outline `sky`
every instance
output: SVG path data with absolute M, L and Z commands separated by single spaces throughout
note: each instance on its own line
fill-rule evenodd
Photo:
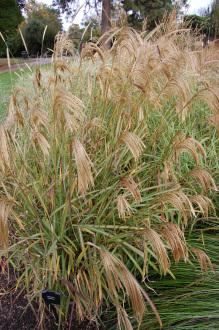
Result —
M 201 8 L 206 8 L 211 4 L 212 0 L 189 0 L 189 5 L 188 14 L 197 14 Z M 81 8 L 81 9 L 76 17 L 73 22 L 71 20 L 67 21 L 64 15 L 63 18 L 63 25 L 65 30 L 67 30 L 69 26 L 73 23 L 77 24 L 81 24 L 80 23 L 83 17 L 83 8 Z M 51 5 L 53 0 L 38 0 L 38 2 L 40 2 L 44 3 L 48 5 Z M 82 4 L 86 1 L 80 0 L 81 4 Z
M 193 14 L 198 13 L 199 9 L 204 8 L 206 8 L 211 4 L 212 0 L 190 0 L 189 3 L 190 5 L 189 10 L 189 14 Z

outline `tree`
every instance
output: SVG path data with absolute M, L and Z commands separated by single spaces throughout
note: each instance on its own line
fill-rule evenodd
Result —
M 122 0 L 123 6 L 128 15 L 128 22 L 134 27 L 140 27 L 145 18 L 147 18 L 148 27 L 149 29 L 153 29 L 156 25 L 162 18 L 166 11 L 167 12 L 168 12 L 173 9 L 173 5 L 171 0 Z
M 209 37 L 212 35 L 213 29 L 212 23 L 210 17 L 210 16 L 189 15 L 188 15 L 187 14 L 184 18 L 184 20 L 191 28 L 193 30 L 197 33 L 205 34 L 205 35 Z
M 188 1 L 189 0 L 173 0 L 172 2 L 177 13 L 177 16 L 180 20 L 184 17 L 185 13 L 184 15 L 186 8 L 187 10 L 189 6 Z
M 100 35 L 101 37 L 100 24 L 98 20 L 98 17 L 93 16 L 89 18 L 86 18 L 82 23 L 83 27 L 82 28 L 77 24 L 73 24 L 69 27 L 68 32 L 68 38 L 73 42 L 74 46 L 78 51 L 84 42 L 85 43 L 91 41 L 95 42 L 99 39 Z
M 211 13 L 211 17 L 212 23 L 214 27 L 214 37 L 219 37 L 219 0 L 214 0 L 212 6 Z
M 136 28 L 140 28 L 143 21 L 147 17 L 148 25 L 148 29 L 153 29 L 159 21 L 161 21 L 165 13 L 171 11 L 175 7 L 178 12 L 182 12 L 182 10 L 188 6 L 188 0 L 122 0 L 118 1 L 114 0 L 86 0 L 86 5 L 89 10 L 94 9 L 98 11 L 100 2 L 102 5 L 101 32 L 104 33 L 110 28 L 111 16 L 112 9 L 115 4 L 121 3 L 124 9 L 128 15 L 128 20 L 129 24 Z M 54 0 L 54 4 L 58 5 L 62 10 L 68 13 L 72 12 L 76 12 L 79 5 L 79 0 Z
M 44 52 L 48 49 L 53 49 L 55 36 L 62 28 L 62 23 L 59 15 L 59 11 L 53 8 L 40 4 L 36 4 L 34 1 L 30 3 L 25 8 L 27 16 L 25 23 L 23 23 L 21 27 L 24 37 L 26 43 L 28 48 L 29 53 L 33 55 L 41 55 L 41 51 Z
M 16 1 L 14 0 L 1 0 L 0 21 L 0 31 L 2 34 L 4 38 L 9 49 L 13 52 L 15 52 L 17 48 L 16 40 L 17 36 L 17 30 L 18 26 L 22 21 L 24 19 L 22 15 L 21 11 Z M 0 56 L 3 57 L 6 55 L 6 46 L 2 39 L 0 37 Z
M 106 0 L 86 0 L 86 6 L 85 10 L 88 9 L 89 11 L 93 9 L 97 12 L 99 11 L 99 7 L 102 2 L 101 28 L 101 32 L 102 34 L 109 30 L 111 25 L 111 19 L 110 21 L 111 15 L 111 10 L 112 2 L 114 1 Z M 80 5 L 80 2 L 77 0 L 55 0 L 53 1 L 54 5 L 58 5 L 62 10 L 67 12 L 68 14 L 76 12 Z M 70 6 L 72 5 L 73 7 Z
M 89 17 L 85 17 L 83 21 L 82 22 L 83 30 L 86 29 L 86 32 L 83 38 L 83 41 L 94 40 L 98 40 L 101 35 L 101 24 L 98 16 L 93 16 Z
M 102 34 L 108 31 L 111 25 L 111 5 L 110 0 L 102 0 L 102 13 L 101 26 L 101 30 Z
M 68 37 L 73 43 L 75 48 L 78 49 L 79 49 L 81 39 L 82 35 L 82 30 L 78 24 L 73 24 L 69 27 L 68 32 Z
M 200 17 L 199 15 L 188 15 L 184 17 L 185 22 L 187 22 L 191 27 L 191 28 L 197 32 L 204 34 L 209 38 L 215 38 L 219 37 L 219 0 L 214 0 L 212 7 L 205 8 L 207 9 L 202 8 Z

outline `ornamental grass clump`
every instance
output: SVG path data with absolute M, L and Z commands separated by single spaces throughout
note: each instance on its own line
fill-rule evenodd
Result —
M 211 74 L 219 69 L 219 53 L 192 48 L 192 38 L 190 30 L 179 26 L 172 16 L 150 33 L 145 32 L 139 33 L 125 25 L 114 29 L 107 36 L 115 41 L 111 50 L 105 50 L 96 45 L 87 44 L 83 49 L 79 63 L 62 57 L 63 51 L 72 48 L 64 36 L 58 35 L 51 70 L 45 72 L 39 68 L 24 87 L 15 90 L 11 98 L 8 116 L 0 128 L 0 167 L 0 233 L 1 255 L 7 255 L 11 264 L 21 274 L 17 284 L 24 287 L 31 303 L 37 297 L 41 307 L 41 321 L 45 313 L 41 299 L 41 290 L 48 288 L 61 293 L 61 305 L 58 309 L 60 320 L 67 319 L 69 309 L 73 310 L 77 318 L 98 321 L 103 309 L 112 308 L 117 312 L 119 329 L 131 329 L 139 326 L 148 308 L 152 310 L 161 328 L 162 324 L 159 312 L 150 297 L 150 273 L 175 277 L 170 267 L 181 261 L 199 262 L 203 271 L 212 271 L 213 265 L 203 247 L 195 247 L 187 238 L 201 217 L 208 218 L 215 212 L 212 197 L 217 187 L 214 177 L 217 169 L 212 165 L 215 157 L 209 142 L 216 137 L 216 129 L 211 126 L 212 118 L 218 115 L 219 102 L 217 94 L 219 87 Z M 205 105 L 199 110 L 200 103 Z

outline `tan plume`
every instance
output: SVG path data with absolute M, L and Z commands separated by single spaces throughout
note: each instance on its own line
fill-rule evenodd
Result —
M 206 158 L 206 154 L 204 149 L 200 142 L 199 142 L 195 139 L 191 137 L 186 137 L 184 133 L 180 132 L 175 137 L 173 143 L 175 154 L 175 159 L 177 162 L 178 163 L 179 162 L 179 158 L 182 152 L 189 152 L 193 157 L 197 165 L 200 163 L 199 158 L 199 152 L 202 156 L 202 157 Z
M 135 182 L 132 176 L 130 176 L 121 179 L 121 185 L 125 188 L 130 192 L 137 203 L 140 203 L 141 201 L 141 194 L 139 189 L 139 185 Z
M 72 149 L 74 153 L 76 163 L 78 182 L 78 192 L 83 195 L 86 193 L 89 187 L 94 185 L 94 181 L 91 169 L 92 165 L 91 161 L 84 148 L 80 141 L 76 138 L 74 138 L 72 142 Z
M 11 205 L 6 200 L 2 199 L 0 201 L 0 247 L 3 249 L 7 249 L 8 247 L 8 219 L 11 208 Z
M 144 235 L 144 236 L 146 240 L 150 244 L 152 248 L 154 253 L 154 257 L 156 258 L 163 273 L 166 274 L 169 269 L 170 265 L 169 259 L 167 253 L 165 246 L 161 239 L 160 235 L 154 230 L 150 228 L 149 228 L 145 230 Z
M 6 129 L 4 124 L 2 122 L 0 125 L 0 166 L 3 171 L 5 171 L 6 168 L 10 168 L 10 159 L 9 150 L 8 137 Z
M 173 192 L 171 192 L 165 193 L 160 199 L 161 204 L 170 204 L 179 211 L 182 215 L 184 219 L 184 223 L 187 224 L 188 220 L 188 218 L 192 216 L 192 215 L 195 216 L 195 211 L 189 199 L 184 192 L 181 189 Z
M 189 172 L 188 175 L 192 178 L 197 182 L 198 182 L 201 187 L 202 187 L 204 191 L 214 190 L 217 191 L 217 187 L 214 180 L 208 171 L 204 169 L 200 168 L 195 168 L 195 169 Z
M 35 146 L 40 148 L 44 156 L 47 157 L 49 156 L 49 153 L 50 147 L 49 143 L 43 134 L 38 131 L 33 131 L 32 134 L 32 140 L 35 145 Z
M 205 272 L 209 270 L 214 270 L 213 266 L 210 259 L 206 253 L 202 250 L 198 248 L 193 248 L 192 247 L 191 252 L 194 253 L 198 260 L 201 268 L 203 272 L 204 271 Z
M 119 195 L 117 198 L 117 205 L 118 213 L 120 218 L 125 219 L 126 217 L 131 215 L 132 214 L 132 210 L 131 207 L 126 198 L 124 195 Z
M 170 222 L 169 223 L 165 223 L 161 232 L 161 234 L 167 241 L 172 251 L 173 255 L 175 261 L 178 262 L 181 260 L 187 261 L 188 257 L 188 250 L 183 231 L 175 224 Z
M 126 144 L 127 148 L 129 149 L 135 159 L 135 160 L 139 160 L 138 159 L 142 153 L 143 150 L 145 146 L 143 142 L 140 137 L 138 137 L 135 133 L 129 132 L 124 132 L 120 138 L 121 141 Z

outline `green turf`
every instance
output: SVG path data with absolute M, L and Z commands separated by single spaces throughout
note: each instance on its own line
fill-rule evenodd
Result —
M 0 73 L 0 120 L 4 117 L 6 113 L 9 100 L 12 89 L 15 83 L 19 77 L 17 73 L 15 72 L 9 73 L 11 72 L 3 72 L 5 73 Z
M 6 72 L 0 73 L 0 121 L 4 118 L 7 112 L 7 110 L 11 93 L 15 85 L 19 88 L 19 82 L 21 85 L 24 78 L 29 72 L 30 74 L 29 68 L 24 68 L 26 69 L 20 69 L 16 71 L 10 72 Z M 42 66 L 41 69 L 46 70 L 51 66 L 47 64 Z M 34 71 L 34 67 L 32 70 Z

